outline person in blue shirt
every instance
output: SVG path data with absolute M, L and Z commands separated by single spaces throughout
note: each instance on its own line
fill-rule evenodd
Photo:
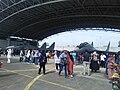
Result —
M 43 50 L 40 54 L 39 58 L 39 62 L 38 60 L 40 66 L 38 74 L 41 74 L 41 70 L 43 67 L 43 74 L 45 75 L 46 74 L 45 71 L 45 66 L 47 61 L 46 56 L 45 50 L 44 52 Z
M 68 60 L 67 59 L 68 55 L 67 50 L 64 50 L 62 54 L 60 56 L 61 61 L 60 64 L 60 68 L 59 75 L 61 75 L 61 72 L 63 69 L 64 66 L 65 78 L 69 77 L 68 76 L 67 72 L 68 74 L 67 69 Z
M 117 71 L 120 75 L 120 53 L 118 53 L 118 56 L 116 60 L 115 59 L 115 63 L 117 64 Z
M 116 64 L 120 64 L 120 54 L 118 54 L 118 57 L 115 61 Z

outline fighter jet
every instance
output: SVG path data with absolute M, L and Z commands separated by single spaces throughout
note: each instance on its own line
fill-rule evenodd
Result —
M 116 54 L 118 52 L 115 52 L 109 51 L 110 45 L 110 41 L 109 43 L 106 50 L 102 51 L 103 50 L 99 50 L 93 47 L 93 41 L 92 44 L 87 43 L 89 42 L 84 42 L 79 45 L 77 46 L 76 47 L 74 51 L 79 53 L 83 53 L 87 51 L 88 52 L 94 52 L 95 51 L 99 53 L 111 53 Z
M 43 44 L 39 49 L 42 50 L 46 50 L 46 42 L 44 43 Z
M 34 46 L 28 43 L 24 44 L 16 45 L 9 46 L 5 48 L 8 49 L 14 49 L 18 50 L 25 49 L 33 49 L 37 50 L 36 49 L 43 50 L 47 51 L 45 50 L 49 51 L 53 51 L 55 46 L 55 42 L 48 48 L 46 48 L 46 43 L 47 42 L 43 43 L 41 47 L 38 48 L 37 46 Z
M 40 50 L 51 51 L 53 51 L 55 46 L 55 42 L 52 43 L 50 47 L 46 48 L 47 45 L 46 42 L 40 47 Z
M 55 42 L 53 42 L 50 47 L 45 50 L 49 51 L 53 51 L 55 47 Z
M 6 47 L 6 49 L 14 49 L 18 50 L 25 49 L 39 49 L 37 48 L 39 47 L 28 44 L 22 44 L 18 45 L 14 45 Z
M 85 43 L 81 43 L 80 45 L 76 46 L 75 50 L 74 51 L 76 52 L 83 53 L 87 51 L 88 52 L 92 52 L 96 50 L 94 47 L 87 42 L 83 42 Z

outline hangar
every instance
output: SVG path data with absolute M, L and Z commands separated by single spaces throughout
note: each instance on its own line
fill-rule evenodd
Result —
M 115 30 L 116 28 L 119 33 L 120 25 L 119 26 L 120 21 L 120 0 L 0 0 L 0 39 L 5 39 L 10 36 L 14 36 L 27 38 L 37 40 L 41 40 L 48 36 L 58 33 L 66 31 L 71 29 L 78 28 L 95 28 L 93 27 L 100 28 L 111 28 L 112 31 L 113 27 Z

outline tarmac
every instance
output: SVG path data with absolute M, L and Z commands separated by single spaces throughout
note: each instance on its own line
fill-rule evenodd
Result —
M 11 59 L 11 63 L 9 64 L 8 65 L 6 56 L 1 56 L 0 59 L 1 62 L 3 62 L 3 65 L 1 69 L 0 67 L 0 90 L 112 90 L 112 86 L 109 82 L 109 81 L 106 77 L 104 71 L 105 73 L 105 69 L 103 68 L 102 68 L 96 73 L 91 73 L 91 75 L 89 76 L 85 75 L 87 76 L 82 75 L 83 67 L 82 65 L 74 65 L 74 76 L 73 78 L 67 77 L 69 78 L 64 78 L 64 72 L 62 72 L 62 76 L 59 76 L 57 71 L 56 73 L 55 69 L 54 60 L 52 59 L 50 59 L 46 65 L 46 73 L 47 74 L 43 75 L 44 74 L 38 75 L 38 68 L 40 68 L 32 64 L 28 64 L 24 62 L 19 62 L 19 57 L 17 56 L 13 56 Z

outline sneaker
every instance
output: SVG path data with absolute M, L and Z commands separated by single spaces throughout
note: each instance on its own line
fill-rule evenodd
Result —
M 27 64 L 30 64 L 28 61 Z
M 40 75 L 42 73 L 37 73 Z
M 43 75 L 46 75 L 46 73 L 43 73 Z
M 56 72 L 59 72 L 57 69 Z
M 61 76 L 63 75 L 59 74 L 57 75 Z
M 68 76 L 65 76 L 65 78 L 68 78 Z
M 71 79 L 73 76 L 74 75 L 70 75 Z
M 39 65 L 36 65 L 36 67 L 39 67 Z
M 11 62 L 6 62 L 9 63 Z

